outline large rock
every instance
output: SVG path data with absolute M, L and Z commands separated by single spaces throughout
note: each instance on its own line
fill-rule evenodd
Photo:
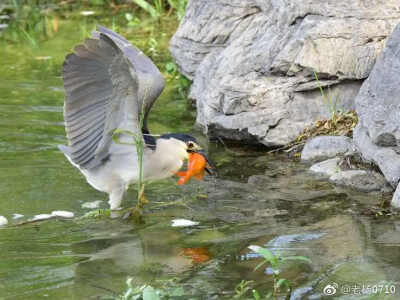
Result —
M 355 152 L 355 147 L 351 138 L 344 136 L 317 136 L 307 141 L 301 153 L 301 161 L 319 161 L 334 157 L 338 155 L 345 154 L 351 154 Z
M 354 133 L 354 140 L 365 159 L 373 162 L 378 165 L 388 182 L 394 187 L 397 185 L 400 179 L 400 155 L 398 154 L 400 150 L 400 25 L 398 25 L 391 36 L 386 43 L 386 47 L 374 67 L 369 77 L 364 83 L 356 99 L 356 108 L 359 118 L 359 122 Z
M 400 185 L 398 185 L 393 195 L 392 199 L 391 204 L 393 207 L 400 208 Z
M 311 0 L 246 0 L 204 0 L 189 2 L 185 16 L 170 44 L 171 51 L 183 73 L 193 80 L 191 97 L 197 99 L 197 121 L 209 134 L 254 142 L 260 142 L 268 146 L 279 146 L 291 141 L 316 119 L 328 117 L 337 108 L 349 109 L 353 107 L 353 100 L 363 80 L 367 77 L 384 45 L 386 39 L 400 19 L 399 0 L 352 1 L 342 0 L 329 1 Z M 330 86 L 324 101 L 314 77 L 313 70 L 319 75 L 322 86 Z

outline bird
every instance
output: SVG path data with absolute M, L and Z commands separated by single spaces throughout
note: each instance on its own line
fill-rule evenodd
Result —
M 192 152 L 200 152 L 210 161 L 194 136 L 182 133 L 168 133 L 160 135 L 157 139 L 148 130 L 147 119 L 152 106 L 164 89 L 165 80 L 158 68 L 144 53 L 119 34 L 103 26 L 97 26 L 97 30 L 93 31 L 91 37 L 75 47 L 72 53 L 66 56 L 62 69 L 62 76 L 65 90 L 64 109 L 64 122 L 68 145 L 59 145 L 58 147 L 72 165 L 79 169 L 91 186 L 95 189 L 108 194 L 110 210 L 121 210 L 121 201 L 130 185 L 138 182 L 139 173 L 137 148 L 126 143 L 132 143 L 132 135 L 141 140 L 144 144 L 142 163 L 143 177 L 144 182 L 150 182 L 167 178 L 177 173 Z M 118 132 L 118 141 L 112 137 Z

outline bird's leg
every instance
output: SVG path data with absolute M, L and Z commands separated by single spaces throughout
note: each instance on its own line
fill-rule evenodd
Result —
M 109 201 L 108 201 L 111 210 L 118 210 L 120 209 L 120 205 L 124 194 L 125 189 L 121 186 L 113 190 L 112 191 L 109 195 Z
M 133 208 L 131 212 L 124 217 L 125 218 L 131 217 L 135 223 L 141 224 L 145 223 L 141 212 L 141 208 L 146 204 L 149 202 L 146 198 L 144 194 L 145 185 L 143 183 L 138 194 L 138 200 L 135 208 Z

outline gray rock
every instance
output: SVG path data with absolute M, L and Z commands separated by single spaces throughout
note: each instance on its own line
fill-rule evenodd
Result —
M 338 164 L 340 160 L 339 158 L 333 158 L 315 164 L 310 167 L 310 171 L 317 174 L 324 176 L 328 176 L 329 177 L 340 171 Z
M 351 138 L 344 136 L 318 136 L 309 140 L 308 140 L 303 149 L 301 155 L 301 161 L 319 161 L 334 157 L 340 154 L 351 154 L 355 152 L 355 147 Z
M 329 180 L 335 184 L 350 187 L 365 192 L 380 191 L 384 188 L 386 184 L 386 180 L 382 175 L 378 173 L 373 171 L 359 170 L 348 170 L 346 171 L 340 171 L 332 175 Z
M 360 170 L 347 170 L 345 171 L 341 170 L 339 165 L 340 159 L 338 158 L 333 158 L 315 164 L 311 166 L 310 171 L 319 175 L 329 177 L 329 181 L 337 185 L 347 186 L 364 192 L 379 191 L 385 189 L 387 183 L 385 179 L 381 174 L 374 171 Z
M 197 123 L 210 135 L 251 142 L 262 143 L 268 146 L 280 146 L 292 141 L 308 126 L 318 119 L 329 117 L 332 111 L 341 108 L 346 110 L 354 107 L 353 99 L 357 95 L 363 79 L 367 77 L 385 43 L 385 39 L 400 20 L 399 0 L 377 0 L 372 3 L 361 0 L 349 1 L 345 0 L 327 1 L 309 0 L 268 1 L 260 0 L 205 0 L 189 2 L 185 16 L 170 43 L 170 49 L 179 66 L 181 72 L 193 80 L 190 97 L 197 100 Z M 323 100 L 313 73 L 314 69 L 319 76 L 321 86 L 328 87 L 325 91 L 327 97 Z M 383 139 L 384 143 L 391 142 L 390 137 Z
M 372 142 L 372 141 L 368 134 L 368 130 L 362 124 L 360 119 L 359 123 L 355 129 L 353 135 L 353 139 L 357 147 L 365 160 L 370 161 L 376 164 L 380 169 L 384 175 L 387 181 L 395 188 L 400 178 L 400 157 L 393 148 L 389 147 L 380 147 Z
M 400 87 L 400 25 L 398 25 L 391 36 L 386 43 L 386 47 L 377 61 L 369 77 L 364 83 L 356 99 L 356 110 L 359 117 L 359 122 L 354 133 L 354 141 L 365 159 L 373 162 L 378 165 L 388 182 L 395 188 L 400 180 L 400 139 L 400 107 L 399 103 Z
M 400 185 L 398 185 L 393 195 L 392 199 L 391 204 L 393 207 L 400 208 Z

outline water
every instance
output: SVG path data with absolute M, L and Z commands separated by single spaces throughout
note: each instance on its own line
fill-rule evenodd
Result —
M 236 285 L 242 280 L 253 280 L 252 286 L 263 293 L 271 289 L 272 281 L 267 268 L 253 269 L 261 260 L 248 249 L 249 244 L 264 246 L 283 255 L 302 255 L 311 258 L 312 264 L 293 261 L 283 266 L 281 275 L 291 281 L 295 290 L 293 299 L 321 298 L 324 286 L 332 285 L 342 297 L 351 299 L 353 295 L 345 288 L 353 286 L 395 285 L 398 290 L 395 296 L 381 292 L 376 299 L 397 299 L 400 292 L 400 220 L 397 216 L 376 218 L 362 214 L 365 209 L 380 203 L 380 194 L 364 194 L 337 188 L 308 174 L 306 166 L 280 155 L 267 155 L 264 150 L 231 145 L 226 148 L 218 143 L 208 144 L 209 151 L 218 166 L 220 177 L 177 187 L 175 178 L 148 186 L 147 196 L 151 203 L 146 211 L 146 225 L 135 225 L 118 218 L 79 218 L 92 209 L 82 207 L 83 203 L 100 201 L 100 207 L 106 208 L 107 196 L 92 189 L 76 169 L 70 165 L 56 147 L 66 142 L 62 115 L 63 93 L 60 71 L 63 58 L 82 37 L 79 29 L 83 19 L 72 18 L 62 21 L 58 33 L 36 49 L 24 44 L 1 43 L 0 52 L 0 214 L 9 218 L 10 226 L 0 229 L 0 299 L 93 299 L 120 294 L 125 290 L 127 277 L 132 277 L 135 284 L 150 284 L 159 288 L 169 284 L 183 286 L 186 294 L 182 299 L 232 299 Z M 177 93 L 176 81 L 172 80 L 151 113 L 150 126 L 153 132 L 192 132 L 206 144 L 206 139 L 193 128 L 195 111 Z M 176 23 L 172 21 L 153 27 L 149 21 L 140 28 L 125 29 L 124 34 L 144 49 L 149 49 L 148 41 L 150 36 L 158 40 L 157 52 L 151 52 L 160 68 L 170 59 L 165 47 Z M 56 219 L 20 226 L 12 226 L 37 214 L 48 213 L 54 210 L 73 211 L 77 217 L 71 220 Z M 171 219 L 183 218 L 201 222 L 197 227 L 174 228 Z M 126 207 L 133 205 L 136 194 L 132 188 L 122 204 Z M 25 215 L 21 219 L 11 220 L 14 213 Z M 101 21 L 110 27 L 112 20 L 105 18 Z

